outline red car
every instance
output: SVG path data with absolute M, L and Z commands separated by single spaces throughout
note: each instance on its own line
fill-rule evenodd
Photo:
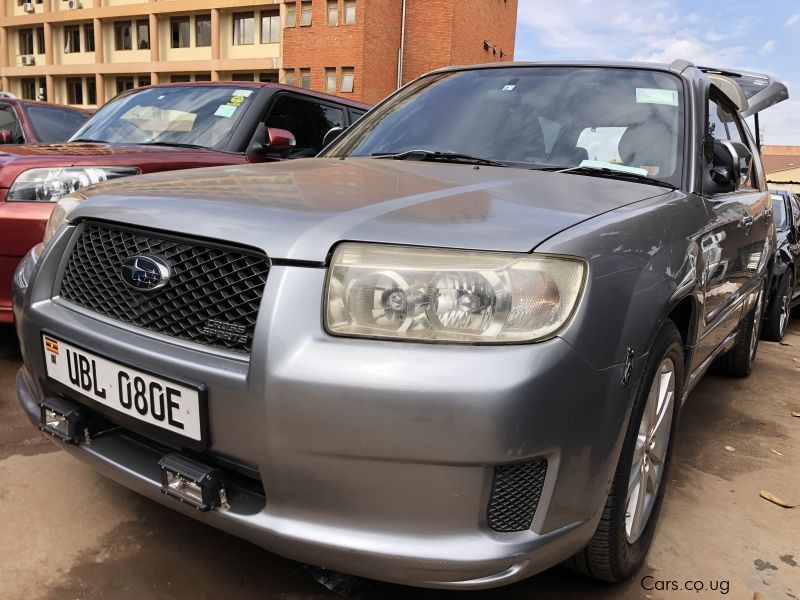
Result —
M 332 128 L 345 128 L 365 113 L 370 106 L 319 93 L 270 83 L 208 82 L 143 87 L 119 95 L 105 105 L 65 143 L 29 146 L 9 146 L 0 151 L 0 323 L 11 322 L 11 280 L 16 266 L 29 249 L 41 241 L 45 226 L 56 200 L 81 187 L 119 177 L 160 171 L 279 160 L 303 156 L 313 156 L 322 148 L 325 135 Z
M 62 142 L 70 138 L 91 116 L 90 111 L 49 103 L 19 99 L 7 92 L 0 92 L 0 144 L 29 144 Z

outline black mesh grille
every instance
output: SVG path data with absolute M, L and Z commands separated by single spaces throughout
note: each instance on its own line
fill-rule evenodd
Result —
M 236 352 L 249 353 L 257 315 L 268 271 L 268 261 L 266 256 L 189 240 L 175 239 L 148 233 L 90 224 L 82 232 L 68 260 L 59 292 L 63 298 L 99 314 L 166 335 Z M 121 278 L 121 264 L 125 259 L 137 255 L 149 255 L 162 259 L 171 267 L 172 273 L 166 287 L 156 291 L 138 291 L 126 285 Z
M 523 531 L 529 529 L 540 498 L 547 470 L 547 461 L 543 459 L 530 462 L 495 467 L 493 485 L 488 512 L 488 523 L 491 529 L 501 532 Z

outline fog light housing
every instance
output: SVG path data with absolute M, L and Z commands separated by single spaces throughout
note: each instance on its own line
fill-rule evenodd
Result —
M 177 453 L 165 455 L 160 461 L 162 482 L 161 491 L 165 494 L 193 506 L 200 511 L 207 511 L 213 508 L 221 508 L 227 510 L 228 506 L 226 493 L 224 488 L 222 472 L 218 469 L 206 465 Z
M 83 437 L 86 426 L 86 415 L 81 409 L 70 403 L 57 398 L 45 398 L 40 404 L 40 429 L 44 432 L 68 443 L 79 443 Z

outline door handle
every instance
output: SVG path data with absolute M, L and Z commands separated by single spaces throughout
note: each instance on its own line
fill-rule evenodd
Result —
M 747 215 L 742 218 L 741 223 L 742 227 L 747 228 L 751 227 L 754 223 L 754 219 L 751 215 Z

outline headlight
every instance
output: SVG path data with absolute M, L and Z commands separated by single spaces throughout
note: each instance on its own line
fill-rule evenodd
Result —
M 53 168 L 37 168 L 27 170 L 18 175 L 12 184 L 7 195 L 7 201 L 32 201 L 53 202 L 64 196 L 86 186 L 121 177 L 139 174 L 140 169 L 132 167 L 57 167 Z
M 514 254 L 345 243 L 338 246 L 333 256 L 326 286 L 325 328 L 333 335 L 408 340 L 475 343 L 504 343 L 527 342 L 547 338 L 559 330 L 571 316 L 581 294 L 586 270 L 585 263 L 579 259 L 546 255 Z
M 46 246 L 55 233 L 61 226 L 67 222 L 68 215 L 70 211 L 85 201 L 85 197 L 76 192 L 64 197 L 57 201 L 56 205 L 50 216 L 46 226 L 45 232 L 42 243 Z

